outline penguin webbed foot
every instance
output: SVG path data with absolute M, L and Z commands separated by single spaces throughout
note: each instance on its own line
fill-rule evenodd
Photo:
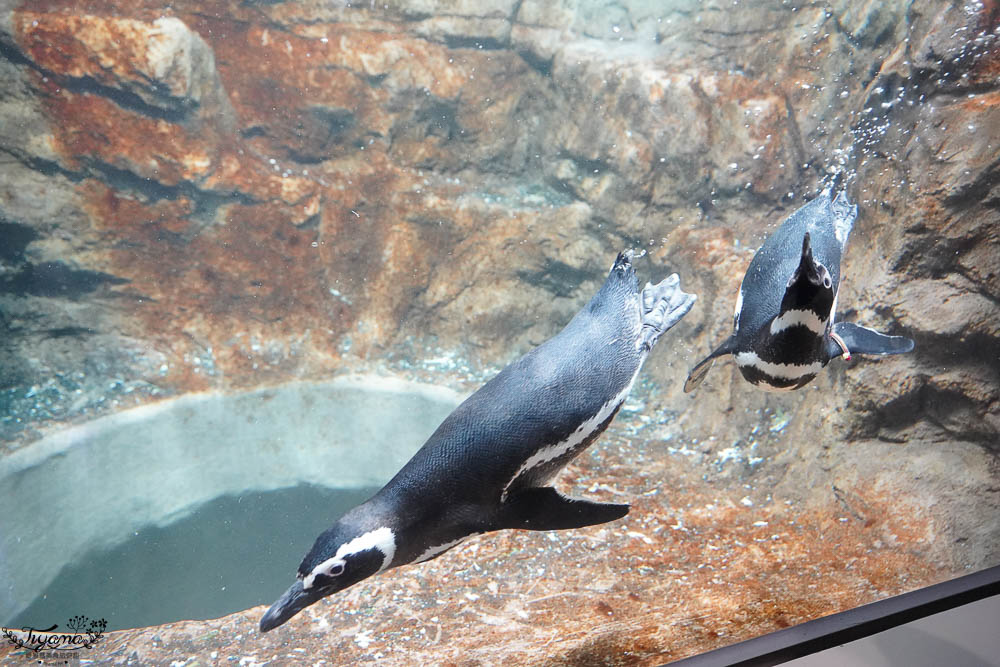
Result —
M 659 337 L 679 322 L 690 310 L 697 297 L 682 291 L 679 286 L 680 280 L 678 274 L 674 273 L 656 285 L 647 283 L 641 293 L 642 305 L 642 345 L 650 350 Z
M 836 322 L 833 327 L 833 333 L 840 338 L 847 350 L 852 354 L 882 355 L 899 354 L 910 352 L 914 347 L 914 341 L 908 337 L 883 334 L 872 329 L 848 322 Z M 844 355 L 844 349 L 832 336 L 827 344 L 827 352 L 831 359 Z
M 609 522 L 623 517 L 628 514 L 630 506 L 626 504 L 600 503 L 583 499 L 570 498 L 561 494 L 553 487 L 533 487 L 518 492 L 506 502 L 497 528 L 514 528 L 539 531 L 572 529 Z

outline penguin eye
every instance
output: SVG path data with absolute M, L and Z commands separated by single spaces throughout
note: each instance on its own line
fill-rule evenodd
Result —
M 303 589 L 310 589 L 315 588 L 319 590 L 333 589 L 337 586 L 332 580 L 344 573 L 346 566 L 346 562 L 342 559 L 335 557 L 321 563 L 314 567 L 310 573 L 306 575 L 301 575 Z
M 831 277 L 828 274 L 823 276 L 823 286 L 828 289 L 831 287 L 832 283 Z
M 339 558 L 335 559 L 332 558 L 321 565 L 317 565 L 312 576 L 325 577 L 338 577 L 344 573 L 344 569 L 347 567 L 347 563 Z

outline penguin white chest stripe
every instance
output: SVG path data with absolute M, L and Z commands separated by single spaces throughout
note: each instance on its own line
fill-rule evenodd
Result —
M 741 282 L 734 313 L 734 331 L 739 331 L 739 325 L 740 315 L 744 299 L 744 295 L 742 282 Z
M 303 589 L 311 588 L 317 575 L 329 573 L 331 567 L 339 563 L 343 564 L 344 559 L 353 554 L 372 549 L 376 549 L 383 554 L 383 562 L 378 572 L 384 571 L 392 562 L 396 549 L 395 535 L 392 530 L 386 527 L 382 527 L 372 531 L 367 532 L 340 546 L 334 556 L 316 565 L 310 573 L 303 580 Z
M 770 323 L 770 333 L 775 336 L 782 331 L 795 326 L 804 326 L 817 335 L 822 335 L 826 332 L 827 321 L 819 317 L 814 311 L 806 309 L 796 309 L 783 312 Z
M 565 440 L 545 447 L 537 451 L 522 464 L 505 486 L 501 494 L 501 502 L 506 501 L 509 488 L 521 475 L 540 465 L 558 458 L 577 447 L 596 431 L 599 426 L 606 421 L 623 402 L 629 393 L 642 366 L 643 357 L 628 383 L 622 391 L 602 406 L 594 416 L 584 422 Z
M 739 352 L 734 356 L 738 366 L 750 366 L 772 377 L 791 380 L 801 378 L 805 376 L 818 374 L 823 368 L 823 364 L 819 361 L 808 364 L 795 364 L 775 363 L 764 361 L 754 352 Z
M 414 560 L 413 563 L 420 563 L 435 557 L 456 546 L 471 536 L 482 534 L 478 532 L 470 534 L 442 544 L 429 547 Z

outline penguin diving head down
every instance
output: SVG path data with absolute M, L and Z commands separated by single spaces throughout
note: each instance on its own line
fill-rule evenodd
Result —
M 694 390 L 703 380 L 717 357 L 732 354 L 744 378 L 753 384 L 768 390 L 795 390 L 807 385 L 833 358 L 843 355 L 848 361 L 853 353 L 884 355 L 904 353 L 913 349 L 913 341 L 906 337 L 885 335 L 855 324 L 834 321 L 840 282 L 841 257 L 857 214 L 857 206 L 850 204 L 843 190 L 834 198 L 830 187 L 815 198 L 791 214 L 756 252 L 745 275 L 738 294 L 732 335 L 692 369 L 684 385 L 685 393 Z
M 632 264 L 632 252 L 620 253 L 601 289 L 558 334 L 502 370 L 455 409 L 402 469 L 369 500 L 349 511 L 318 537 L 300 564 L 295 581 L 260 619 L 262 633 L 282 625 L 305 607 L 387 569 L 433 559 L 470 536 L 503 529 L 552 530 L 577 528 L 617 520 L 629 512 L 629 506 L 566 497 L 548 484 L 563 467 L 589 446 L 608 426 L 624 402 L 648 354 L 660 336 L 676 324 L 690 309 L 696 297 L 681 291 L 677 274 L 640 290 Z

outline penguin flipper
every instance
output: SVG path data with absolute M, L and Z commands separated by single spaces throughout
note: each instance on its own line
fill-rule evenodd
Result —
M 498 528 L 514 528 L 537 531 L 571 529 L 604 523 L 618 519 L 626 515 L 631 507 L 627 504 L 600 503 L 587 500 L 566 497 L 551 487 L 533 487 L 522 490 L 510 497 L 503 507 Z
M 827 343 L 827 351 L 831 359 L 843 354 L 849 359 L 852 353 L 875 355 L 901 354 L 911 351 L 914 347 L 914 341 L 907 337 L 886 335 L 869 328 L 847 322 L 836 322 L 833 327 L 833 333 L 844 343 L 843 348 L 832 335 Z
M 641 343 L 647 350 L 651 349 L 659 337 L 680 321 L 691 308 L 697 297 L 679 290 L 679 275 L 674 273 L 656 285 L 647 283 L 641 293 L 642 307 L 642 322 Z
M 712 367 L 716 358 L 727 354 L 731 354 L 735 348 L 735 338 L 732 336 L 721 345 L 708 356 L 695 365 L 690 372 L 688 377 L 685 382 L 683 389 L 684 393 L 690 393 L 700 385 L 709 371 Z

